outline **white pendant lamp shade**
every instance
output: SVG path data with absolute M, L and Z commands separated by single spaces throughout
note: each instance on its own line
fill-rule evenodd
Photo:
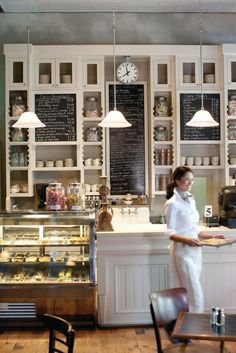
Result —
M 202 108 L 196 112 L 193 117 L 190 121 L 186 123 L 187 126 L 194 127 L 215 127 L 219 125 L 219 123 L 215 121 L 209 112 L 203 108 Z
M 45 127 L 45 124 L 41 122 L 35 113 L 31 112 L 24 112 L 13 126 L 15 128 L 36 128 Z
M 102 122 L 98 124 L 101 127 L 115 128 L 119 128 L 130 127 L 131 125 L 125 118 L 121 112 L 115 109 L 111 111 L 110 111 L 102 121 Z
M 115 0 L 113 2 L 113 75 L 114 95 L 114 107 L 112 111 L 109 111 L 105 118 L 98 124 L 100 127 L 113 128 L 123 128 L 130 127 L 131 125 L 125 118 L 121 112 L 117 110 L 116 105 L 116 78 L 115 61 L 116 57 L 115 56 L 115 42 L 116 36 L 115 15 Z

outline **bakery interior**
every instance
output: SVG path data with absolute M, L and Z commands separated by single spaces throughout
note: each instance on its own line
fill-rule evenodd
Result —
M 0 327 L 6 327 L 5 317 L 10 318 L 8 327 L 40 325 L 39 318 L 45 311 L 71 319 L 74 325 L 112 327 L 151 324 L 148 295 L 155 288 L 168 288 L 172 285 L 164 214 L 165 192 L 171 173 L 177 165 L 186 164 L 193 168 L 196 180 L 193 189 L 203 226 L 216 233 L 219 227 L 224 234 L 235 238 L 236 218 L 236 132 L 234 136 L 236 109 L 236 34 L 235 24 L 236 2 L 227 0 L 182 0 L 144 1 L 102 0 L 98 1 L 2 0 L 0 4 L 0 140 L 1 153 L 0 226 L 0 286 L 2 293 L 0 300 Z M 202 280 L 206 297 L 206 312 L 213 301 L 231 312 L 236 311 L 236 300 L 224 294 L 234 292 L 236 286 L 232 279 L 236 272 L 235 245 L 228 247 L 204 247 L 204 262 L 205 270 Z M 201 90 L 221 127 L 196 130 L 186 129 L 185 113 L 190 118 L 200 100 Z M 98 125 L 112 108 L 116 101 L 133 123 L 131 128 L 108 129 Z M 46 126 L 41 128 L 13 128 L 14 124 L 25 110 L 35 111 Z M 118 66 L 134 63 L 139 77 L 130 83 L 122 82 L 115 74 Z M 212 273 L 213 266 L 222 278 L 224 290 Z M 165 101 L 167 111 L 158 111 L 159 103 Z M 14 81 L 14 69 L 25 71 Z M 14 315 L 24 302 L 24 314 Z M 202 27 L 203 67 L 200 55 Z M 135 288 L 143 292 L 143 299 L 136 293 Z M 51 75 L 47 71 L 49 66 L 54 70 Z M 210 218 L 205 214 L 210 205 Z M 230 265 L 232 269 L 229 276 L 227 270 Z M 79 202 L 74 208 L 74 198 Z

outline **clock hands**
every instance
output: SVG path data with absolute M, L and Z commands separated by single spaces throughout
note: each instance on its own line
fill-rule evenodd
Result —
M 126 66 L 126 73 L 121 76 L 123 77 L 127 75 L 128 77 L 130 72 L 128 69 L 128 63 Z

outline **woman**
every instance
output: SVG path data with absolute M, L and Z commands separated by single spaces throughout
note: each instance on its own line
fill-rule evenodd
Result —
M 193 172 L 188 166 L 180 166 L 175 169 L 172 179 L 173 179 L 172 183 L 168 185 L 166 197 L 167 199 L 165 212 L 166 214 L 168 233 L 172 242 L 170 249 L 173 272 L 174 285 L 177 287 L 184 287 L 187 289 L 189 300 L 189 308 L 190 312 L 202 312 L 204 309 L 204 302 L 203 293 L 200 281 L 200 276 L 202 264 L 202 253 L 199 241 L 199 238 L 225 238 L 221 235 L 216 235 L 212 236 L 205 232 L 200 232 L 198 225 L 199 219 L 199 214 L 196 208 L 194 197 L 189 192 L 193 184 Z

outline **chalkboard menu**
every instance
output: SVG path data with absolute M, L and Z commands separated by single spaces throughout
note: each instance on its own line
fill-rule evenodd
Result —
M 180 112 L 181 134 L 181 140 L 220 140 L 220 125 L 216 127 L 190 127 L 185 125 L 201 107 L 201 94 L 191 93 L 180 94 Z M 209 111 L 212 116 L 216 121 L 220 123 L 220 94 L 203 94 L 204 102 L 204 108 Z
M 76 94 L 35 94 L 35 111 L 40 120 L 47 126 L 44 128 L 39 128 L 35 129 L 35 138 L 36 142 L 68 141 L 76 141 Z
M 116 85 L 116 99 L 117 109 L 122 112 L 125 117 L 133 126 L 126 128 L 111 128 L 109 136 L 110 140 L 109 144 L 110 148 L 110 172 L 111 194 L 114 195 L 123 195 L 127 193 L 138 194 L 142 193 L 145 194 L 145 128 L 144 119 L 145 115 L 144 94 L 144 84 L 134 84 L 130 85 Z M 114 109 L 114 86 L 109 84 L 109 110 Z

